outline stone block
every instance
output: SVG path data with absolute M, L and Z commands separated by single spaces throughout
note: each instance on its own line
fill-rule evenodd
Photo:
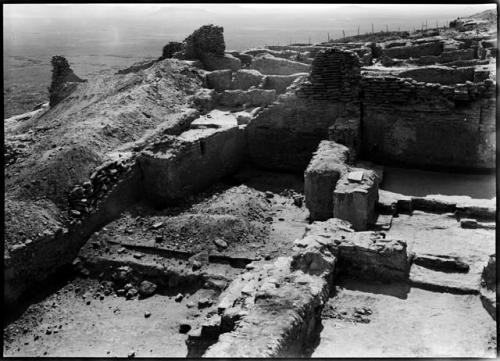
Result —
M 250 99 L 250 105 L 262 107 L 271 104 L 276 98 L 276 91 L 274 90 L 256 89 L 251 89 L 247 91 Z
M 333 203 L 332 198 L 335 187 L 338 180 L 343 174 L 347 172 L 347 164 L 349 157 L 349 149 L 343 145 L 330 141 L 325 140 L 320 143 L 304 174 L 305 182 L 304 186 L 306 205 L 310 212 L 310 220 L 325 220 L 333 216 Z
M 262 74 L 289 75 L 302 72 L 309 72 L 310 66 L 307 64 L 286 59 L 280 58 L 275 57 L 271 55 L 266 55 L 255 58 L 249 68 L 260 71 Z
M 338 259 L 339 272 L 366 279 L 374 279 L 388 281 L 407 280 L 409 273 L 411 262 L 411 258 L 407 252 L 407 245 L 404 241 L 393 239 L 386 239 L 384 234 L 373 232 L 356 232 L 345 234 L 342 240 L 336 239 L 334 242 L 336 250 L 334 254 Z
M 260 71 L 249 69 L 241 69 L 236 72 L 233 80 L 231 84 L 231 89 L 236 89 L 247 90 L 252 87 L 260 87 L 263 83 L 264 79 L 264 75 L 259 72 Z
M 231 89 L 232 77 L 232 71 L 228 69 L 224 70 L 218 70 L 210 72 L 206 74 L 206 78 L 207 86 L 217 91 L 221 91 Z
M 358 171 L 363 171 L 362 182 L 353 182 L 348 179 L 349 173 L 345 172 L 338 181 L 333 194 L 333 216 L 347 221 L 351 222 L 355 231 L 363 231 L 368 229 L 369 225 L 374 223 L 376 219 L 375 207 L 378 200 L 378 178 L 375 171 L 369 170 L 364 170 L 360 168 L 351 168 L 349 172 Z

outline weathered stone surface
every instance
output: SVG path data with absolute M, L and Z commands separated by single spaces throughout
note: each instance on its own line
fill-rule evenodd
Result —
M 273 103 L 276 98 L 276 91 L 271 89 L 272 90 L 258 89 L 249 89 L 248 93 L 250 97 L 250 104 L 251 106 L 255 106 L 264 107 L 272 103 Z
M 260 87 L 264 80 L 264 76 L 260 72 L 256 70 L 246 69 L 241 69 L 234 74 L 234 78 L 231 84 L 231 89 L 236 89 L 247 90 L 252 87 Z
M 351 157 L 353 161 L 357 159 L 357 157 L 360 152 L 361 148 L 360 125 L 360 118 L 339 117 L 335 121 L 334 125 L 328 128 L 329 134 L 329 140 L 334 141 L 340 144 L 344 145 L 350 149 Z
M 227 90 L 222 93 L 218 99 L 218 103 L 221 105 L 230 107 L 249 106 L 265 106 L 270 104 L 274 101 L 276 97 L 276 93 L 274 90 L 256 89 L 251 89 L 246 91 L 242 90 Z
M 381 212 L 386 214 L 407 213 L 411 213 L 412 209 L 412 197 L 380 189 L 379 190 L 379 198 L 377 204 L 377 209 Z
M 139 286 L 139 294 L 144 298 L 152 296 L 156 291 L 157 287 L 157 285 L 151 282 L 145 280 L 141 282 Z
M 189 59 L 201 59 L 203 54 L 210 53 L 223 58 L 225 50 L 225 45 L 222 27 L 211 25 L 204 25 L 195 31 L 184 40 L 185 46 L 184 52 L 186 57 Z
M 387 56 L 391 58 L 406 59 L 412 57 L 416 58 L 421 56 L 430 55 L 440 55 L 443 50 L 443 44 L 439 41 L 433 41 L 435 42 L 424 43 L 419 45 L 417 44 L 413 44 L 409 46 L 400 46 L 382 49 L 382 54 Z
M 329 279 L 332 275 L 325 272 L 322 277 L 291 270 L 290 265 L 291 259 L 280 257 L 272 264 L 256 264 L 253 270 L 244 274 L 232 283 L 221 296 L 218 308 L 221 315 L 221 328 L 230 331 L 220 335 L 217 343 L 209 347 L 203 357 L 287 357 L 301 355 L 315 336 L 320 320 L 319 310 L 327 299 L 329 291 Z M 330 257 L 330 261 L 334 262 L 334 258 Z
M 495 113 L 496 105 L 493 99 L 493 89 L 487 80 L 482 83 L 459 84 L 451 86 L 422 83 L 411 79 L 386 76 L 363 76 L 362 81 L 363 97 L 362 152 L 367 159 L 381 163 L 389 163 L 415 167 L 449 169 L 493 169 L 495 162 Z M 446 143 L 441 139 L 450 139 Z
M 336 238 L 340 237 L 346 233 L 350 233 L 354 232 L 350 223 L 344 220 L 336 218 L 330 218 L 325 221 L 316 221 L 307 226 L 305 230 L 304 237 L 309 236 L 321 236 L 325 238 Z
M 492 318 L 496 320 L 496 300 L 497 281 L 496 266 L 496 255 L 494 254 L 490 256 L 487 264 L 484 268 L 481 275 L 481 282 L 480 295 L 482 303 L 485 308 Z
M 342 175 L 338 181 L 333 194 L 333 216 L 351 222 L 355 231 L 362 231 L 368 229 L 369 225 L 375 223 L 376 218 L 375 207 L 378 200 L 378 178 L 375 172 L 358 168 L 350 168 L 348 172 L 359 171 L 364 172 L 361 183 L 349 181 L 349 173 L 347 172 Z
M 221 56 L 217 56 L 211 53 L 203 53 L 200 58 L 207 70 L 218 70 L 229 69 L 233 71 L 238 71 L 241 67 L 241 61 L 237 58 L 231 55 L 227 54 Z
M 317 147 L 320 141 L 328 137 L 327 129 L 338 115 L 345 110 L 345 104 L 326 101 L 317 101 L 299 98 L 293 94 L 287 93 L 282 95 L 273 103 L 257 115 L 248 127 L 249 154 L 251 161 L 261 167 L 284 170 L 303 171 L 311 159 L 311 155 Z
M 277 94 L 281 94 L 285 92 L 288 86 L 290 86 L 296 79 L 300 77 L 304 77 L 308 75 L 308 73 L 295 73 L 297 74 L 285 75 L 266 75 L 263 86 L 264 89 L 272 89 L 276 90 Z
M 437 271 L 414 264 L 411 268 L 410 275 L 410 283 L 415 286 L 439 292 L 446 292 L 460 294 L 479 294 L 479 275 L 473 275 L 467 276 L 462 273 L 454 273 Z
M 86 81 L 75 75 L 68 62 L 63 56 L 53 56 L 51 61 L 52 67 L 52 81 L 49 90 L 49 99 L 50 97 L 49 105 L 52 107 L 57 104 L 72 93 L 76 88 L 77 84 Z
M 302 239 L 294 241 L 294 254 L 292 255 L 291 266 L 291 271 L 299 270 L 305 273 L 318 276 L 325 274 L 329 274 L 333 271 L 335 264 L 335 258 L 329 249 L 330 242 L 322 236 L 307 236 Z
M 474 68 L 456 68 L 458 69 L 442 66 L 429 66 L 427 67 L 421 67 L 404 71 L 398 74 L 401 77 L 408 77 L 420 82 L 446 84 L 444 85 L 463 83 L 474 80 Z
M 182 50 L 183 48 L 183 44 L 179 42 L 171 41 L 164 46 L 162 51 L 162 55 L 161 59 L 172 58 L 174 54 Z
M 469 265 L 463 261 L 460 257 L 443 255 L 421 254 L 416 254 L 413 260 L 414 264 L 428 268 L 444 272 L 461 272 L 465 273 L 469 271 Z
M 213 88 L 217 91 L 222 91 L 231 88 L 232 76 L 232 71 L 228 69 L 224 70 L 217 70 L 210 72 L 206 74 L 206 81 L 209 88 Z
M 264 55 L 254 58 L 249 68 L 257 70 L 263 74 L 284 75 L 289 75 L 302 72 L 309 72 L 309 65 L 303 63 L 285 59 L 275 57 L 271 55 Z
M 216 180 L 233 173 L 239 166 L 246 148 L 244 131 L 237 126 L 236 118 L 234 124 L 226 127 L 192 129 L 183 133 L 178 137 L 166 136 L 150 146 L 142 153 L 139 162 L 144 175 L 145 187 L 145 196 L 154 202 L 160 204 L 179 201 L 189 194 L 202 190 Z
M 333 253 L 338 259 L 338 266 L 341 273 L 366 279 L 378 279 L 388 281 L 407 280 L 410 269 L 411 257 L 407 252 L 407 247 L 406 242 L 394 239 L 386 239 L 384 235 L 374 232 L 356 232 L 352 233 L 346 233 L 338 238 L 338 236 L 333 239 L 334 249 Z
M 193 104 L 197 110 L 203 113 L 207 113 L 215 107 L 216 97 L 214 89 L 201 89 L 193 95 Z
M 349 149 L 342 145 L 332 141 L 322 141 L 319 145 L 304 174 L 304 190 L 306 202 L 306 207 L 310 210 L 310 220 L 325 220 L 333 216 L 333 192 L 339 178 L 346 172 L 348 168 L 347 164 L 349 160 Z

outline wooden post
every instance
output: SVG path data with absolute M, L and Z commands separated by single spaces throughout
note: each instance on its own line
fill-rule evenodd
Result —
M 330 36 L 329 32 L 327 33 L 328 37 L 328 43 L 330 40 Z
M 372 24 L 372 35 L 374 32 L 374 26 L 372 22 L 371 26 Z
M 342 30 L 343 37 L 345 40 L 345 34 L 344 30 Z
M 358 37 L 360 34 L 360 28 L 358 25 L 357 32 Z

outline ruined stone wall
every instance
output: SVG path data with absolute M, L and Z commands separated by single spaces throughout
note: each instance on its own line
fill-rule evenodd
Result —
M 300 98 L 292 94 L 286 94 L 277 102 L 266 108 L 249 124 L 247 129 L 248 147 L 250 159 L 255 165 L 264 168 L 302 172 L 309 162 L 320 141 L 328 138 L 328 127 L 332 125 L 337 117 L 344 113 L 346 105 L 340 102 L 332 102 L 325 100 L 312 100 Z
M 235 173 L 243 158 L 246 146 L 244 134 L 244 130 L 238 127 L 216 129 L 212 128 L 198 129 L 192 129 L 182 134 L 177 138 L 169 137 L 145 150 L 138 160 L 144 176 L 144 185 L 145 197 L 158 205 L 165 205 L 174 203 L 193 193 L 201 190 L 223 177 Z
M 425 83 L 406 78 L 386 77 L 364 77 L 362 83 L 363 92 L 362 151 L 364 157 L 382 163 L 392 163 L 416 167 L 480 169 L 486 168 L 490 169 L 495 167 L 495 85 L 491 80 L 475 83 L 458 84 L 454 86 Z
M 400 77 L 408 77 L 421 82 L 437 83 L 445 85 L 463 83 L 467 81 L 474 81 L 475 73 L 475 69 L 472 67 L 454 68 L 439 66 L 431 66 L 429 67 L 421 67 L 408 70 L 398 74 Z
M 360 66 L 358 57 L 354 52 L 332 48 L 327 48 L 318 53 L 313 62 L 311 72 L 308 80 L 291 86 L 291 91 L 283 95 L 274 103 L 262 111 L 248 126 L 248 139 L 249 155 L 252 162 L 260 167 L 293 171 L 304 171 L 320 141 L 328 138 L 328 128 L 334 124 L 336 118 L 348 114 L 352 117 L 359 117 Z
M 427 56 L 432 55 L 436 56 L 441 54 L 443 51 L 443 45 L 441 41 L 437 41 L 407 46 L 400 46 L 382 49 L 382 54 L 391 58 L 405 59 L 412 58 L 417 58 L 423 56 Z
M 315 57 L 311 67 L 311 73 L 308 82 L 296 93 L 300 97 L 311 98 L 317 100 L 328 100 L 346 102 L 357 102 L 359 98 L 360 64 L 359 58 L 354 52 L 331 48 L 322 51 Z

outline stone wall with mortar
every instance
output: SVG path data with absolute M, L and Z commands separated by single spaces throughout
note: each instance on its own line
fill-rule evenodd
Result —
M 495 167 L 495 149 L 496 144 L 495 129 L 495 84 L 491 80 L 475 83 L 469 82 L 452 86 L 419 82 L 408 78 L 387 77 L 371 77 L 365 76 L 362 81 L 363 94 L 361 99 L 363 104 L 362 132 L 362 152 L 364 157 L 377 162 L 397 164 L 415 167 L 438 168 L 491 169 Z

